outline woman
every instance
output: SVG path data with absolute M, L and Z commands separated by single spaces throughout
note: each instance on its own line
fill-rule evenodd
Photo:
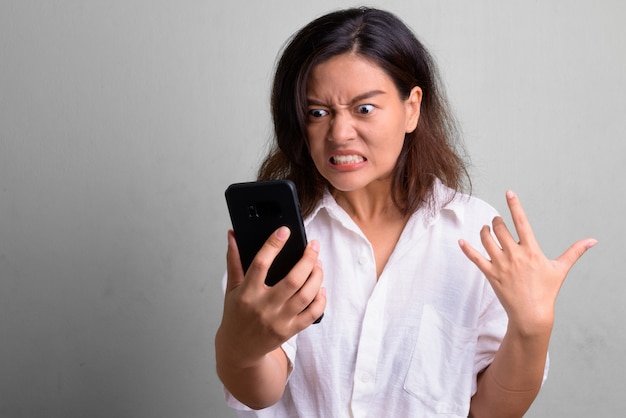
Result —
M 310 242 L 300 263 L 274 288 L 263 285 L 267 269 L 289 235 L 287 228 L 278 229 L 267 241 L 244 277 L 232 231 L 228 234 L 227 279 L 223 320 L 216 336 L 217 371 L 227 390 L 227 400 L 245 416 L 274 417 L 521 417 L 533 401 L 543 381 L 556 297 L 570 267 L 596 240 L 579 240 L 556 260 L 547 260 L 539 248 L 517 197 L 508 191 L 506 197 L 520 241 L 516 242 L 496 212 L 484 202 L 462 193 L 467 171 L 456 149 L 454 124 L 440 90 L 432 58 L 408 28 L 390 12 L 361 8 L 332 13 L 313 21 L 297 33 L 283 52 L 275 75 L 272 104 L 276 143 L 260 169 L 259 179 L 288 178 L 296 182 Z M 322 323 L 310 325 L 324 312 Z

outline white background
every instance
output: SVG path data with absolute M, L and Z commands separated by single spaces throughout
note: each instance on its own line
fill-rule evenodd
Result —
M 269 87 L 276 57 L 287 38 L 311 19 L 338 7 L 356 5 L 345 1 L 194 1 L 190 0 L 40 1 L 0 0 L 0 417 L 230 417 L 214 369 L 213 337 L 221 316 L 220 282 L 225 266 L 226 231 L 229 225 L 222 192 L 229 183 L 252 179 L 270 134 Z M 379 3 L 405 20 L 436 56 L 472 160 L 474 193 L 506 213 L 504 193 L 508 187 L 518 192 L 547 255 L 557 256 L 576 239 L 592 236 L 601 241 L 573 269 L 558 300 L 557 319 L 551 346 L 551 375 L 528 417 L 577 418 L 623 416 L 626 411 L 626 364 L 624 216 L 626 81 L 626 6 L 621 1 L 387 1 Z

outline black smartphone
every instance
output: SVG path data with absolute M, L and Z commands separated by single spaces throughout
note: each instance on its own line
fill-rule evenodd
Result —
M 280 227 L 285 226 L 289 227 L 291 234 L 281 251 L 275 259 L 268 272 L 265 282 L 268 286 L 272 286 L 282 279 L 301 258 L 306 247 L 307 241 L 295 185 L 290 180 L 272 180 L 253 182 L 231 184 L 225 192 L 228 208 L 238 247 L 243 268 L 246 271 L 259 250 L 272 233 Z
M 253 259 L 262 246 L 272 233 L 282 226 L 288 226 L 291 232 L 290 236 L 282 249 L 274 260 L 268 271 L 265 282 L 269 286 L 273 286 L 286 276 L 296 263 L 302 258 L 307 242 L 303 221 L 296 189 L 294 183 L 288 180 L 271 180 L 231 184 L 227 189 L 225 193 L 228 208 L 244 272 L 248 269 Z M 322 314 L 314 323 L 319 323 L 324 315 Z

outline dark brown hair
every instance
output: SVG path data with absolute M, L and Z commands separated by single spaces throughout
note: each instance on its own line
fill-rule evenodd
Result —
M 283 178 L 290 179 L 296 184 L 304 217 L 312 212 L 329 184 L 318 172 L 308 151 L 306 134 L 307 112 L 306 90 L 309 74 L 314 66 L 337 55 L 352 52 L 373 60 L 391 77 L 403 99 L 408 97 L 413 87 L 419 86 L 423 92 L 419 122 L 415 131 L 405 135 L 404 145 L 394 170 L 391 191 L 392 200 L 404 215 L 410 214 L 427 202 L 435 178 L 439 178 L 445 184 L 456 191 L 462 190 L 469 177 L 460 152 L 456 123 L 448 108 L 432 57 L 407 26 L 391 13 L 371 8 L 353 8 L 330 13 L 311 22 L 294 35 L 285 48 L 278 62 L 272 90 L 271 105 L 275 136 L 272 148 L 259 169 L 258 180 L 265 180 Z

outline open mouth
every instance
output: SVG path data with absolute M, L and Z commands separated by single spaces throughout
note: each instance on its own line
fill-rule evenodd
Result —
M 330 159 L 331 164 L 336 165 L 351 164 L 355 164 L 360 163 L 366 161 L 366 160 L 363 156 L 357 155 L 335 155 L 337 156 L 332 156 Z

